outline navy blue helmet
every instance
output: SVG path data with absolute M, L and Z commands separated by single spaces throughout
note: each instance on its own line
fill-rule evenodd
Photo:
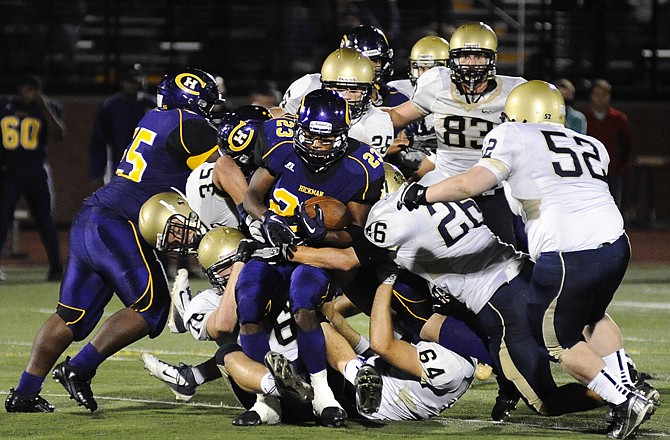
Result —
M 309 93 L 304 97 L 298 110 L 294 140 L 294 147 L 298 155 L 311 171 L 318 173 L 325 170 L 345 155 L 348 145 L 348 132 L 350 125 L 350 115 L 347 101 L 334 91 L 325 89 L 318 89 Z
M 271 114 L 266 108 L 256 105 L 245 105 L 234 110 L 223 114 L 218 130 L 217 137 L 220 152 L 231 157 L 237 164 L 248 179 L 257 168 L 254 158 L 254 152 L 258 129 L 263 122 L 272 118 Z
M 343 36 L 339 47 L 354 48 L 372 60 L 375 65 L 376 74 L 375 79 L 376 84 L 385 85 L 391 78 L 394 71 L 392 57 L 393 59 L 393 52 L 384 33 L 379 29 L 373 26 L 365 25 L 361 25 L 355 27 L 348 33 Z
M 209 120 L 212 118 L 215 106 L 223 104 L 224 100 L 220 94 L 214 77 L 210 74 L 202 70 L 195 68 L 188 68 L 175 74 L 169 74 L 165 76 L 158 86 L 157 93 L 157 107 L 164 109 L 168 109 L 183 108 L 199 114 Z

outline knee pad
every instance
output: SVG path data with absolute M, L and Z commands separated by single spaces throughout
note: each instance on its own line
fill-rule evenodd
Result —
M 217 351 L 215 355 L 216 364 L 222 372 L 227 378 L 228 374 L 225 372 L 225 364 L 224 359 L 227 354 L 237 351 L 242 351 L 242 347 L 236 343 L 229 343 L 220 347 Z
M 83 319 L 85 315 L 85 310 L 71 308 L 58 303 L 56 313 L 65 323 L 72 332 L 74 341 L 80 341 L 86 338 L 91 332 L 97 323 L 97 320 L 90 324 L 88 320 Z

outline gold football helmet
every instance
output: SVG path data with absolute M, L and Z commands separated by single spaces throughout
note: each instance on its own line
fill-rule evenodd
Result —
M 455 31 L 450 40 L 450 57 L 449 66 L 451 70 L 451 77 L 453 82 L 465 89 L 464 93 L 474 102 L 481 97 L 481 93 L 473 92 L 476 86 L 494 79 L 496 72 L 496 56 L 498 44 L 496 35 L 492 28 L 483 22 L 473 22 L 462 25 Z M 482 58 L 484 62 L 461 64 L 461 57 L 472 56 Z
M 351 119 L 356 120 L 369 108 L 375 74 L 375 67 L 371 60 L 354 48 L 340 48 L 331 53 L 322 64 L 321 73 L 322 87 L 338 92 L 349 104 Z
M 565 124 L 566 109 L 563 97 L 558 89 L 552 84 L 538 80 L 533 80 L 522 84 L 514 88 L 507 97 L 502 117 L 503 121 L 537 123 L 550 123 Z
M 443 66 L 448 66 L 450 45 L 445 39 L 437 36 L 426 36 L 417 41 L 412 48 L 409 57 L 409 79 L 414 86 L 422 72 L 432 67 L 440 65 Z
M 175 192 L 165 192 L 154 195 L 143 204 L 140 211 L 138 220 L 140 233 L 145 240 L 158 251 L 184 255 L 190 253 L 194 253 L 196 244 L 203 233 L 204 229 L 197 214 L 192 210 L 185 198 Z
M 394 193 L 407 181 L 401 172 L 396 166 L 386 162 L 384 162 L 385 179 L 383 184 L 381 197 L 382 199 L 387 195 Z
M 241 240 L 245 238 L 242 232 L 234 228 L 224 227 L 216 227 L 205 234 L 198 247 L 198 258 L 200 263 L 208 277 L 212 285 L 217 286 L 222 292 L 225 288 L 230 273 L 226 270 L 233 264 Z

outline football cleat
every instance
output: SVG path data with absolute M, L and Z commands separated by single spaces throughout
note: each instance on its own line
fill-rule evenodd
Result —
M 356 400 L 356 407 L 359 414 L 372 414 L 378 411 L 381 403 L 383 386 L 382 377 L 372 365 L 364 364 L 358 371 L 355 378 Z
M 167 325 L 171 333 L 185 333 L 187 330 L 183 319 L 186 307 L 189 303 L 191 299 L 191 293 L 189 283 L 188 270 L 184 268 L 179 268 L 170 294 L 171 296 L 171 306 L 168 317 Z
M 293 398 L 305 402 L 309 402 L 313 400 L 314 396 L 314 391 L 311 385 L 301 378 L 295 371 L 290 361 L 284 355 L 271 351 L 264 356 L 264 363 L 274 378 L 279 392 L 281 396 Z
M 491 419 L 497 422 L 501 422 L 510 417 L 511 411 L 516 409 L 516 406 L 520 398 L 520 393 L 514 388 L 513 390 L 511 386 L 505 386 L 505 391 L 503 388 L 499 388 L 495 403 L 491 413 Z
M 232 426 L 255 426 L 262 425 L 262 421 L 260 415 L 254 410 L 251 409 L 244 412 L 236 417 L 232 420 Z
M 19 394 L 14 388 L 11 388 L 8 396 L 5 402 L 5 410 L 10 413 L 14 412 L 19 413 L 45 413 L 54 411 L 54 406 L 47 401 L 38 394 L 28 395 Z
M 141 358 L 145 369 L 147 369 L 151 375 L 163 382 L 175 395 L 176 399 L 181 401 L 188 402 L 195 396 L 197 387 L 191 366 L 181 363 L 178 367 L 162 361 L 149 353 L 142 353 Z
M 607 434 L 608 438 L 623 439 L 633 436 L 641 424 L 648 419 L 647 414 L 654 408 L 654 403 L 647 399 L 640 392 L 631 392 L 627 400 L 613 408 L 613 420 Z
M 645 421 L 649 419 L 655 412 L 657 408 L 661 405 L 660 398 L 660 393 L 652 386 L 643 380 L 642 380 L 635 383 L 635 388 L 648 400 L 654 405 L 652 407 L 645 416 Z
M 74 400 L 80 405 L 88 409 L 92 412 L 96 411 L 98 406 L 93 394 L 90 386 L 91 380 L 95 374 L 95 370 L 87 372 L 74 367 L 69 364 L 70 357 L 68 356 L 65 361 L 57 365 L 52 372 L 53 378 L 63 386 L 70 394 L 70 398 Z
M 317 415 L 319 422 L 323 425 L 327 427 L 338 427 L 343 426 L 346 421 L 347 417 L 346 411 L 342 408 L 338 406 L 330 406 L 323 409 L 319 415 Z

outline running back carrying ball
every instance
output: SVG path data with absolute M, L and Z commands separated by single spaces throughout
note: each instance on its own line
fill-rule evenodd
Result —
M 309 199 L 303 202 L 303 209 L 312 218 L 316 217 L 315 205 L 319 204 L 319 208 L 323 211 L 324 221 L 327 230 L 331 231 L 344 229 L 352 223 L 352 216 L 346 205 L 334 197 L 324 196 L 318 196 Z

